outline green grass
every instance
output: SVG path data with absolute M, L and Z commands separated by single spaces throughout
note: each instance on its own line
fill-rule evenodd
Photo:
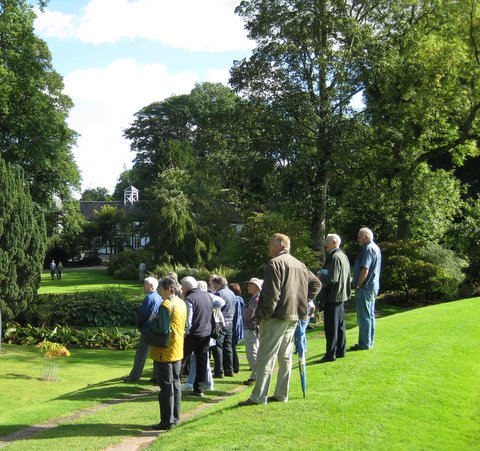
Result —
M 313 364 L 323 353 L 325 343 L 321 329 L 310 330 L 308 342 L 308 386 L 306 399 L 302 397 L 297 368 L 293 370 L 289 403 L 238 408 L 235 403 L 248 397 L 250 388 L 219 403 L 208 404 L 208 408 L 169 433 L 159 435 L 152 449 L 193 450 L 324 449 L 407 450 L 418 449 L 465 450 L 478 449 L 480 408 L 480 297 L 418 309 L 381 318 L 378 322 L 376 345 L 372 351 L 347 353 L 347 358 L 323 365 Z M 131 365 L 133 352 L 76 350 L 73 356 L 61 362 L 61 383 L 48 383 L 38 380 L 41 372 L 41 359 L 28 348 L 5 346 L 6 352 L 0 355 L 1 380 L 0 403 L 0 421 L 2 434 L 48 418 L 66 414 L 86 406 L 134 392 L 143 386 L 120 384 L 115 378 L 127 373 Z M 98 450 L 140 432 L 144 426 L 158 421 L 158 404 L 155 393 L 126 403 L 110 406 L 102 411 L 9 445 L 7 449 Z M 223 394 L 249 375 L 244 364 L 240 375 L 217 384 L 217 394 Z M 182 403 L 182 411 L 187 412 L 197 406 L 200 400 L 186 397 Z M 351 327 L 347 333 L 348 345 L 354 344 L 358 330 Z
M 62 275 L 62 279 L 58 279 L 52 280 L 50 276 L 50 271 L 44 271 L 41 275 L 41 283 L 37 294 L 44 294 L 49 293 L 56 294 L 80 291 L 85 291 L 98 290 L 107 287 L 121 288 L 126 293 L 143 297 L 143 287 L 141 283 L 136 281 L 125 281 L 116 279 L 109 275 L 106 269 L 87 269 L 83 270 L 67 268 Z

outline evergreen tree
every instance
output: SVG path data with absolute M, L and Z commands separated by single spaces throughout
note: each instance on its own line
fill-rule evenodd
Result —
M 18 314 L 25 310 L 34 299 L 39 285 L 46 244 L 46 227 L 44 218 L 38 207 L 33 203 L 21 169 L 10 167 L 0 158 L 0 190 L 3 194 L 0 198 L 0 307 L 3 319 L 8 320 L 15 318 Z

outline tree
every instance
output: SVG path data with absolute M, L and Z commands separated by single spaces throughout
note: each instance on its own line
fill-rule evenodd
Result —
M 103 187 L 95 187 L 97 188 L 93 188 L 87 189 L 83 192 L 80 200 L 83 201 L 111 201 L 112 197 L 109 193 L 107 188 Z
M 109 205 L 105 205 L 98 211 L 94 210 L 94 217 L 91 223 L 94 233 L 99 241 L 99 248 L 103 245 L 110 250 L 110 255 L 115 251 L 123 249 L 126 232 L 127 221 L 125 211 L 116 207 Z
M 351 104 L 353 97 L 363 89 L 362 70 L 364 63 L 364 50 L 367 43 L 374 39 L 375 26 L 369 13 L 379 2 L 361 2 L 354 2 L 319 0 L 314 1 L 253 0 L 242 1 L 236 12 L 245 20 L 249 36 L 258 43 L 251 57 L 235 63 L 232 70 L 231 83 L 238 92 L 251 99 L 264 104 L 278 117 L 279 146 L 276 152 L 277 166 L 281 167 L 289 189 L 292 206 L 296 204 L 298 213 L 310 221 L 314 249 L 320 249 L 326 226 L 328 191 L 332 178 L 337 168 L 337 161 L 346 153 L 354 149 L 355 132 L 361 124 Z
M 365 75 L 365 97 L 369 122 L 373 129 L 374 137 L 372 159 L 382 163 L 376 165 L 378 177 L 394 179 L 398 185 L 398 205 L 396 223 L 396 239 L 418 237 L 419 213 L 424 215 L 423 228 L 430 228 L 435 222 L 435 216 L 427 218 L 424 210 L 417 209 L 429 196 L 429 190 L 423 190 L 426 173 L 433 169 L 438 161 L 444 161 L 443 166 L 450 169 L 462 164 L 466 156 L 478 156 L 479 119 L 480 101 L 479 93 L 480 81 L 480 6 L 477 0 L 461 2 L 432 0 L 391 2 L 383 13 L 386 18 L 383 28 L 378 32 L 384 37 L 370 53 L 371 63 Z M 444 219 L 451 219 L 459 206 L 460 198 L 458 189 L 449 192 L 449 207 L 445 202 Z M 445 175 L 430 173 L 430 177 L 445 180 Z M 423 201 L 419 202 L 419 191 L 423 191 Z M 445 192 L 445 186 L 436 185 Z
M 34 202 L 50 213 L 47 218 L 49 237 L 58 232 L 58 222 L 62 217 L 62 213 L 58 207 L 58 200 L 65 202 L 72 198 L 72 190 L 79 189 L 80 177 L 71 149 L 76 139 L 76 133 L 68 128 L 66 121 L 72 103 L 70 99 L 62 93 L 63 83 L 60 75 L 52 69 L 51 56 L 46 43 L 37 37 L 34 32 L 33 23 L 35 16 L 31 6 L 23 0 L 1 0 L 0 5 L 0 154 L 5 161 L 22 167 Z M 43 1 L 38 3 L 43 8 L 47 2 Z
M 33 203 L 21 169 L 9 167 L 0 157 L 0 190 L 3 194 L 0 198 L 0 308 L 4 320 L 10 320 L 26 309 L 29 304 L 33 302 L 40 282 L 40 277 L 46 246 L 46 230 L 45 221 L 42 213 L 37 206 Z

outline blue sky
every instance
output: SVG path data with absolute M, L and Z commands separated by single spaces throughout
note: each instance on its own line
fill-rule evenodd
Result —
M 71 97 L 75 105 L 70 114 L 69 125 L 80 134 L 74 154 L 83 179 L 82 189 L 104 186 L 112 191 L 121 172 L 130 167 L 134 153 L 129 150 L 129 142 L 122 138 L 123 130 L 133 121 L 135 112 L 154 101 L 159 101 L 171 95 L 190 92 L 196 82 L 209 81 L 227 83 L 229 70 L 234 60 L 247 57 L 254 45 L 248 41 L 241 19 L 233 13 L 240 0 L 51 0 L 43 13 L 39 11 L 35 25 L 37 34 L 46 41 L 52 53 L 53 67 L 64 77 L 65 93 Z

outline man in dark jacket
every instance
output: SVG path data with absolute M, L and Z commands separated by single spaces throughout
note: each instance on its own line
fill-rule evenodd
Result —
M 320 289 L 320 281 L 303 263 L 290 255 L 290 240 L 288 236 L 278 233 L 273 235 L 268 247 L 269 254 L 272 258 L 265 268 L 264 281 L 256 311 L 256 317 L 259 318 L 260 342 L 257 357 L 257 377 L 254 389 L 249 399 L 239 403 L 240 407 L 271 402 L 287 402 L 292 368 L 292 358 L 294 343 L 294 332 L 299 319 L 306 319 L 308 315 L 308 302 L 313 299 Z M 268 393 L 272 375 L 277 357 L 279 366 L 275 391 L 273 396 L 268 397 Z
M 350 264 L 346 255 L 340 250 L 341 238 L 336 234 L 328 234 L 323 242 L 327 254 L 326 261 L 323 267 L 319 272 L 319 276 L 322 283 L 322 289 L 320 293 L 320 299 L 324 306 L 324 328 L 326 340 L 326 354 L 316 363 L 322 363 L 334 361 L 338 358 L 345 357 L 346 351 L 346 338 L 344 316 L 344 304 L 350 297 Z
M 187 308 L 187 318 L 185 344 L 185 350 L 184 354 L 186 359 L 193 351 L 196 359 L 196 375 L 192 394 L 199 397 L 203 396 L 208 359 L 208 354 L 211 331 L 211 319 L 212 311 L 210 297 L 207 293 L 198 288 L 198 283 L 193 277 L 187 276 L 181 280 L 182 291 Z M 182 367 L 184 366 L 186 361 L 184 360 Z
M 225 305 L 221 308 L 225 322 L 225 326 L 223 330 L 216 339 L 216 345 L 213 349 L 213 354 L 215 365 L 213 378 L 222 378 L 225 376 L 234 377 L 232 340 L 233 338 L 233 319 L 237 302 L 235 294 L 228 287 L 228 282 L 225 277 L 217 275 L 213 275 L 210 280 L 211 287 L 214 292 L 225 301 Z

